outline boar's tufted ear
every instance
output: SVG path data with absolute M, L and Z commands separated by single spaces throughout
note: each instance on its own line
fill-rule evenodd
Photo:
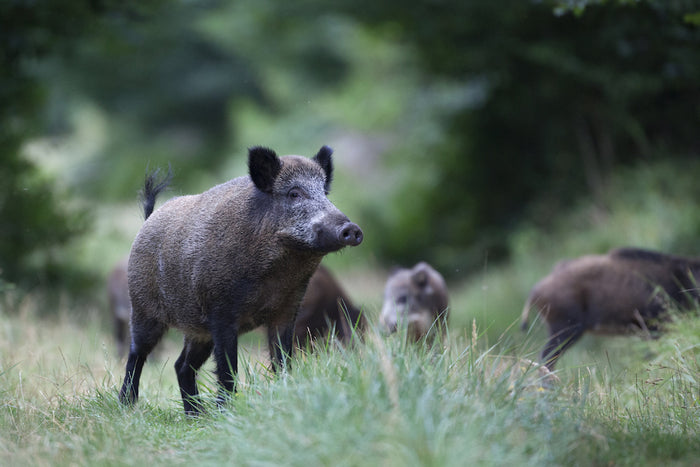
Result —
M 256 187 L 260 190 L 266 193 L 271 193 L 273 188 L 274 182 L 281 169 L 281 162 L 276 153 L 272 150 L 264 147 L 256 146 L 249 149 L 249 158 L 248 163 L 250 176 Z
M 313 158 L 323 169 L 326 175 L 326 181 L 324 185 L 325 192 L 329 192 L 332 180 L 333 172 L 332 156 L 333 150 L 329 147 L 324 145 Z

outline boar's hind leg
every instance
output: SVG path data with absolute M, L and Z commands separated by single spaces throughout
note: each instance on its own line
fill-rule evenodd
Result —
M 277 372 L 281 368 L 288 366 L 288 359 L 292 356 L 293 346 L 294 322 L 286 326 L 277 327 L 273 326 L 268 326 L 268 343 L 272 366 L 273 371 Z
M 550 337 L 541 355 L 542 360 L 547 368 L 553 369 L 557 360 L 563 352 L 576 342 L 583 334 L 584 330 L 583 325 L 579 323 L 571 325 L 563 324 L 565 325 L 550 324 Z
M 140 320 L 136 314 L 132 314 L 132 342 L 126 366 L 126 371 L 124 381 L 119 396 L 121 402 L 125 404 L 134 404 L 138 398 L 138 391 L 140 376 L 147 357 L 156 345 L 167 329 L 167 326 L 155 320 Z
M 184 347 L 180 355 L 175 364 L 175 369 L 183 402 L 185 413 L 189 415 L 194 415 L 202 411 L 201 403 L 198 399 L 198 391 L 196 383 L 196 373 L 211 354 L 213 346 L 213 342 L 198 342 L 185 338 Z

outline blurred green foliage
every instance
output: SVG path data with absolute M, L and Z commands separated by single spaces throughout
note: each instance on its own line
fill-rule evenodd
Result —
M 53 187 L 53 180 L 42 175 L 38 169 L 25 159 L 15 158 L 10 152 L 0 166 L 0 241 L 0 282 L 17 282 L 48 285 L 62 281 L 61 276 L 65 273 L 58 261 L 56 249 L 64 244 L 75 235 L 85 232 L 89 224 L 86 211 L 60 204 L 65 195 Z
M 60 281 L 62 273 L 55 260 L 55 249 L 86 229 L 86 212 L 65 205 L 65 197 L 55 185 L 52 179 L 23 154 L 23 145 L 29 140 L 45 134 L 43 126 L 48 76 L 41 76 L 41 67 L 53 58 L 68 55 L 76 42 L 89 35 L 97 19 L 108 14 L 126 15 L 136 11 L 136 2 L 91 2 L 67 0 L 35 1 L 12 0 L 0 3 L 0 152 L 2 159 L 0 166 L 0 282 L 38 283 L 45 284 Z M 141 1 L 138 8 L 144 8 Z
M 287 152 L 311 154 L 323 144 L 339 142 L 338 164 L 346 164 L 338 173 L 334 195 L 368 235 L 361 254 L 381 262 L 407 264 L 428 259 L 449 276 L 475 270 L 488 258 L 505 259 L 510 253 L 509 235 L 524 222 L 545 228 L 583 194 L 589 194 L 604 210 L 609 177 L 622 167 L 669 157 L 682 162 L 697 156 L 700 91 L 700 30 L 692 20 L 700 10 L 696 2 L 626 1 L 421 1 L 406 3 L 359 0 L 327 3 L 318 1 L 188 0 L 133 2 L 65 0 L 31 2 L 14 0 L 1 3 L 0 144 L 4 196 L 0 201 L 4 230 L 33 234 L 3 239 L 3 278 L 14 281 L 35 252 L 62 244 L 86 229 L 85 217 L 71 199 L 88 200 L 95 205 L 133 200 L 147 166 L 173 164 L 177 192 L 193 192 L 244 172 L 245 147 L 262 144 Z M 26 157 L 25 143 L 44 137 L 56 142 L 63 157 Z M 37 179 L 29 193 L 18 182 Z
M 437 144 L 397 146 L 395 160 L 418 168 L 391 199 L 393 208 L 409 207 L 383 222 L 382 257 L 411 262 L 428 257 L 448 272 L 482 263 L 485 250 L 491 258 L 502 258 L 508 253 L 506 235 L 525 219 L 545 226 L 583 192 L 601 200 L 608 178 L 617 168 L 640 161 L 674 157 L 682 160 L 697 156 L 700 146 L 696 131 L 700 122 L 700 62 L 697 55 L 700 45 L 700 29 L 684 21 L 684 14 L 699 10 L 692 2 L 651 2 L 590 4 L 581 15 L 554 15 L 552 2 L 494 1 L 414 2 L 410 8 L 396 8 L 392 2 L 352 2 L 357 16 L 381 27 L 394 26 L 399 39 L 410 43 L 419 58 L 422 74 L 472 86 L 481 93 L 478 99 L 464 102 L 443 117 L 444 136 Z M 388 219 L 377 212 L 377 222 Z M 433 183 L 425 183 L 426 173 Z

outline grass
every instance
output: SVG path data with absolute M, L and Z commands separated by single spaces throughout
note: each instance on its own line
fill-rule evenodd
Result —
M 520 361 L 537 357 L 546 338 L 542 323 L 533 318 L 529 333 L 519 331 L 520 312 L 529 289 L 558 259 L 606 250 L 624 243 L 692 255 L 692 242 L 699 234 L 694 193 L 699 165 L 675 174 L 663 166 L 643 168 L 612 182 L 606 209 L 583 203 L 547 231 L 527 226 L 512 236 L 513 258 L 509 265 L 485 265 L 462 282 L 451 284 L 450 337 L 441 348 L 407 344 L 400 336 L 382 337 L 372 329 L 367 339 L 349 350 L 331 346 L 297 354 L 290 371 L 276 377 L 269 374 L 262 334 L 250 333 L 241 340 L 239 390 L 228 405 L 195 419 L 184 417 L 173 367 L 182 339 L 176 333 L 168 336 L 158 354 L 145 366 L 138 405 L 129 409 L 119 404 L 117 395 L 124 373 L 124 361 L 116 357 L 105 306 L 63 299 L 52 311 L 37 295 L 8 290 L 0 304 L 0 457 L 5 465 L 303 465 L 660 465 L 698 465 L 700 446 L 700 310 L 676 315 L 660 339 L 585 336 L 558 362 L 558 384 L 545 384 L 538 372 Z M 141 222 L 131 207 L 114 207 L 101 214 L 95 239 L 81 244 L 74 254 L 103 272 L 127 250 L 121 246 Z M 385 273 L 371 261 L 357 261 L 349 254 L 330 259 L 349 295 L 373 317 L 379 312 Z M 203 395 L 213 402 L 216 386 L 209 361 L 199 381 Z M 105 245 L 113 258 L 104 257 Z
M 123 361 L 113 357 L 111 339 L 98 316 L 77 319 L 64 312 L 57 318 L 40 318 L 28 299 L 14 313 L 3 313 L 0 352 L 0 452 L 7 465 L 224 465 L 475 465 L 651 465 L 658 464 L 693 465 L 700 456 L 700 395 L 697 336 L 700 332 L 698 316 L 680 316 L 673 332 L 646 345 L 654 356 L 620 371 L 613 359 L 559 372 L 562 381 L 551 387 L 541 384 L 540 376 L 532 369 L 511 373 L 518 359 L 499 355 L 497 347 L 513 348 L 513 355 L 529 356 L 522 346 L 500 342 L 488 347 L 485 336 L 474 327 L 472 335 L 452 335 L 444 346 L 407 345 L 401 336 L 381 337 L 374 331 L 353 349 L 343 349 L 333 345 L 298 354 L 290 371 L 273 378 L 252 337 L 241 357 L 241 380 L 238 393 L 222 411 L 212 405 L 208 414 L 193 420 L 183 415 L 171 361 L 177 354 L 177 342 L 167 340 L 160 359 L 146 365 L 139 404 L 132 408 L 121 407 L 116 397 L 123 373 Z M 213 401 L 216 388 L 210 365 L 200 379 L 203 394 Z

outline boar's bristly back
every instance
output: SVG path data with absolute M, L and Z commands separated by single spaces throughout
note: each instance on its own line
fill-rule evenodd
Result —
M 144 211 L 144 219 L 147 219 L 152 213 L 154 209 L 156 198 L 160 192 L 161 192 L 169 186 L 172 180 L 173 176 L 171 167 L 169 165 L 168 172 L 160 181 L 159 176 L 161 171 L 159 167 L 146 175 L 144 187 L 140 194 Z

